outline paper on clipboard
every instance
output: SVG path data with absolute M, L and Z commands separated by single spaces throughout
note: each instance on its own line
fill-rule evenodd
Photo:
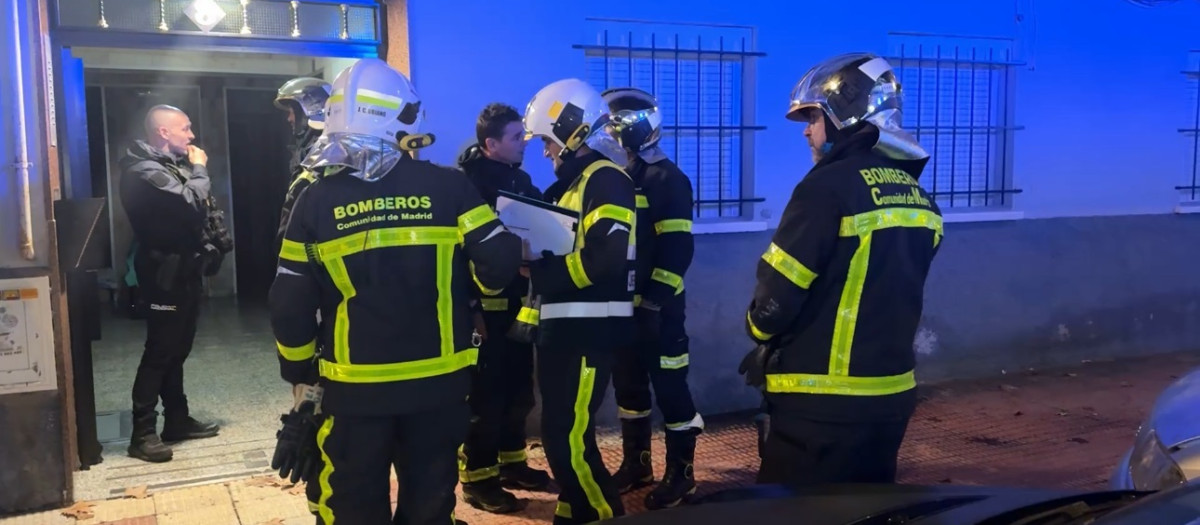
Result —
M 529 242 L 532 253 L 539 254 L 543 251 L 549 251 L 557 255 L 564 255 L 574 250 L 575 228 L 578 221 L 578 214 L 570 210 L 533 199 L 506 192 L 500 190 L 497 202 L 497 215 L 501 222 L 512 232 Z

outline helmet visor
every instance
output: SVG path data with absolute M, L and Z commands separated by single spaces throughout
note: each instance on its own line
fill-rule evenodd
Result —
M 796 121 L 805 120 L 804 111 L 809 108 L 821 108 L 839 128 L 850 125 L 878 111 L 891 108 L 898 109 L 899 86 L 886 60 L 864 53 L 853 53 L 836 56 L 810 69 L 792 90 L 787 118 Z

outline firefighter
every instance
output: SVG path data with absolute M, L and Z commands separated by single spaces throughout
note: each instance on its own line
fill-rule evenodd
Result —
M 286 111 L 287 119 L 291 127 L 294 143 L 291 147 L 292 157 L 289 166 L 290 182 L 282 208 L 280 223 L 276 238 L 276 248 L 281 245 L 291 211 L 296 199 L 301 192 L 316 179 L 317 173 L 305 168 L 302 163 L 324 128 L 325 119 L 324 110 L 332 87 L 324 80 L 308 77 L 301 77 L 290 80 L 279 88 L 274 104 L 280 109 Z
M 507 231 L 461 172 L 414 159 L 411 152 L 432 143 L 432 136 L 420 133 L 423 117 L 421 102 L 408 79 L 377 58 L 358 60 L 334 79 L 323 137 L 305 165 L 324 174 L 298 198 L 287 229 L 276 278 L 270 292 L 271 323 L 276 338 L 283 378 L 294 386 L 299 407 L 309 402 L 303 392 L 316 385 L 322 393 L 312 417 L 298 417 L 280 433 L 280 448 L 295 450 L 303 466 L 318 463 L 310 457 L 320 455 L 320 470 L 304 477 L 319 488 L 315 511 L 318 524 L 365 523 L 447 524 L 454 518 L 457 449 L 464 440 L 469 423 L 470 368 L 478 361 L 468 303 L 473 295 L 469 264 L 482 285 L 503 289 L 517 273 L 521 258 L 521 240 Z M 402 490 L 394 517 L 390 509 L 389 472 L 395 460 Z M 312 313 L 320 309 L 323 321 L 319 325 Z
M 480 360 L 470 399 L 473 415 L 471 427 L 460 458 L 459 480 L 463 483 L 464 502 L 487 512 L 504 513 L 520 510 L 526 504 L 504 489 L 546 490 L 551 479 L 546 472 L 528 467 L 526 453 L 526 420 L 534 405 L 533 382 L 533 349 L 530 343 L 511 340 L 506 335 L 515 322 L 528 290 L 528 280 L 518 276 L 506 288 L 491 290 L 477 283 L 483 339 L 480 351 Z M 536 199 L 543 198 L 527 173 L 520 169 L 526 145 L 521 115 L 508 104 L 489 104 L 479 115 L 476 126 L 477 143 L 464 150 L 457 163 L 478 190 L 486 203 L 494 209 L 500 190 Z
M 662 115 L 652 94 L 636 88 L 615 88 L 602 93 L 611 112 L 611 128 L 629 155 L 627 170 L 637 187 L 637 287 L 634 299 L 638 338 L 635 344 L 621 349 L 612 375 L 621 423 L 624 458 L 614 478 L 619 491 L 625 492 L 654 483 L 651 459 L 651 383 L 666 426 L 666 469 L 661 483 L 645 497 L 646 507 L 653 510 L 677 505 L 697 491 L 692 470 L 696 438 L 704 429 L 704 421 L 695 408 L 687 380 L 689 357 L 685 318 L 684 276 L 693 258 L 694 246 L 691 230 L 693 202 L 691 180 L 657 147 L 661 136 Z
M 540 297 L 537 343 L 537 377 L 543 406 L 542 425 L 543 445 L 550 468 L 561 490 L 555 512 L 554 524 L 583 523 L 624 515 L 624 508 L 596 444 L 593 416 L 605 397 L 616 349 L 632 343 L 635 236 L 635 192 L 633 182 L 623 170 L 625 153 L 605 130 L 608 110 L 599 92 L 579 79 L 564 79 L 545 86 L 529 101 L 524 118 L 526 138 L 541 137 L 545 156 L 552 160 L 558 180 L 571 181 L 555 204 L 579 213 L 573 252 L 562 255 L 545 252 L 529 263 L 528 271 L 534 294 Z
M 758 264 L 756 289 L 746 316 L 747 332 L 760 346 L 748 354 L 740 368 L 751 385 L 764 387 L 770 417 L 769 432 L 758 478 L 761 483 L 895 482 L 897 454 L 916 403 L 913 342 L 921 316 L 926 278 L 943 236 L 941 209 L 917 182 L 930 156 L 901 127 L 901 86 L 887 60 L 867 53 L 839 55 L 815 66 L 795 85 L 787 118 L 808 124 L 805 133 L 816 165 L 795 188 L 771 242 Z

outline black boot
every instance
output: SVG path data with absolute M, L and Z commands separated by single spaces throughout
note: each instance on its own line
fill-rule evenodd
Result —
M 166 446 L 156 433 L 156 414 L 141 416 L 135 420 L 134 427 L 129 446 L 127 451 L 129 456 L 146 461 L 158 463 L 170 461 L 173 457 L 173 451 Z
M 667 430 L 666 435 L 666 468 L 662 482 L 646 496 L 645 503 L 647 509 L 654 510 L 676 506 L 689 500 L 696 492 L 693 466 L 696 438 L 701 429 L 690 428 L 683 430 Z
M 480 481 L 463 483 L 463 499 L 471 506 L 487 512 L 501 514 L 515 512 L 525 508 L 527 501 L 519 499 L 514 495 L 503 488 L 498 477 L 493 477 Z
M 217 436 L 219 432 L 219 426 L 212 423 L 204 423 L 190 417 L 182 419 L 169 419 L 165 422 L 161 440 L 169 442 L 176 442 L 191 439 L 199 439 Z
M 504 488 L 537 491 L 545 491 L 549 487 L 551 479 L 547 472 L 529 467 L 526 462 L 500 464 L 500 478 L 501 484 Z
M 622 419 L 623 459 L 622 463 L 613 476 L 614 484 L 620 494 L 653 484 L 654 478 L 651 457 L 651 434 L 650 417 L 633 419 Z

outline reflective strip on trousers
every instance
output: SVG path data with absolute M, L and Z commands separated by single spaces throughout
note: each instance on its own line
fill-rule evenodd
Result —
M 612 518 L 613 512 L 594 476 L 589 465 L 584 456 L 584 434 L 589 423 L 590 415 L 589 408 L 595 385 L 595 369 L 587 367 L 587 359 L 582 357 L 581 362 L 578 390 L 574 406 L 574 421 L 569 434 L 569 449 L 572 468 L 581 488 L 585 494 L 589 503 L 595 510 L 600 520 Z
M 564 318 L 592 318 L 629 317 L 633 315 L 633 306 L 631 302 L 625 301 L 614 301 L 610 302 L 574 302 L 545 304 L 541 305 L 540 320 Z

